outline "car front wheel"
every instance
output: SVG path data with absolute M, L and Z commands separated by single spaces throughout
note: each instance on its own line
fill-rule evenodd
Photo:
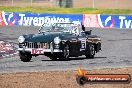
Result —
M 89 44 L 89 52 L 86 56 L 86 58 L 94 58 L 95 52 L 95 48 L 93 44 Z
M 53 61 L 54 61 L 58 60 L 56 55 L 54 54 L 52 54 L 48 57 Z
M 61 57 L 58 59 L 65 61 L 69 60 L 69 53 L 70 55 L 69 45 L 66 45 L 63 50 Z
M 19 52 L 19 54 L 21 61 L 25 62 L 29 62 L 31 60 L 32 56 L 30 54 L 26 53 Z

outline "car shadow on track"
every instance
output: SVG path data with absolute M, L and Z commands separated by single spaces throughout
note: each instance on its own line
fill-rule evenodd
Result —
M 77 60 L 81 60 L 90 59 L 92 58 L 80 57 L 72 57 L 74 58 L 69 58 L 71 59 L 67 61 Z M 108 57 L 95 57 L 91 59 L 97 59 L 106 58 Z M 47 60 L 41 60 L 44 61 L 54 61 L 50 59 L 45 59 Z M 55 60 L 58 61 L 62 61 L 60 60 Z

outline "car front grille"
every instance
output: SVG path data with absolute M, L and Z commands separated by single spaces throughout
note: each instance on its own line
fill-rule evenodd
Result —
M 23 45 L 25 45 L 25 47 L 30 48 L 40 48 L 49 49 L 50 48 L 50 44 L 48 43 L 37 43 L 27 42 Z

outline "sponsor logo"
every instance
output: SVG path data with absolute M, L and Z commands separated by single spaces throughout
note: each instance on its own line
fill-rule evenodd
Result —
M 17 20 L 16 15 L 13 13 L 11 13 L 8 18 L 8 25 L 15 25 L 15 24 Z
M 13 11 L 12 13 L 6 12 L 2 12 L 2 18 L 4 22 L 5 25 L 10 25 L 11 26 L 15 25 L 17 21 L 17 17 L 15 13 Z
M 70 22 L 69 18 L 65 18 L 55 17 L 50 16 L 42 17 L 36 16 L 38 17 L 32 17 L 34 16 L 27 17 L 26 14 L 19 14 L 20 20 L 19 21 L 19 25 L 29 26 L 32 25 L 36 26 L 40 26 L 45 23 L 65 23 Z
M 71 16 L 73 15 L 68 15 L 67 17 L 67 15 L 51 14 L 40 14 L 24 13 L 10 12 L 6 12 L 2 11 L 1 13 L 0 11 L 0 25 L 14 25 L 29 26 L 40 26 L 45 23 L 67 23 L 72 22 L 76 20 L 78 19 L 75 19 Z M 80 17 L 79 19 L 81 19 Z
M 131 76 L 128 74 L 87 74 L 87 72 L 86 71 L 79 68 L 78 70 L 78 74 L 76 78 L 76 80 L 79 85 L 83 85 L 87 83 L 106 83 L 104 84 L 109 83 L 123 83 L 121 84 L 126 83 L 124 84 L 129 83 L 131 82 Z
M 98 16 L 98 20 L 101 27 L 104 28 L 114 28 L 115 24 L 115 20 L 113 16 L 104 15 L 106 16 L 102 15 L 99 14 Z
M 32 49 L 31 54 L 44 54 L 44 50 L 38 49 Z
M 126 16 L 112 15 L 113 16 L 107 15 L 100 15 L 99 13 L 98 17 L 98 21 L 101 28 L 132 28 L 132 17 L 130 16 Z
M 113 28 L 115 24 L 115 20 L 112 16 L 108 16 L 105 20 L 105 26 L 103 27 L 108 28 Z M 109 23 L 110 21 L 110 25 Z
M 120 24 L 120 28 L 124 28 L 122 27 L 125 26 L 125 28 L 132 28 L 132 20 L 129 19 L 129 21 L 126 16 L 119 16 Z

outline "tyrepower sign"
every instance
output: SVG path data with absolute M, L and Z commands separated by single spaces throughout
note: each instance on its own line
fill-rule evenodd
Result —
M 130 28 L 128 29 L 132 28 L 132 15 L 108 15 L 94 14 L 84 14 L 83 17 L 83 23 L 85 26 L 86 27 L 91 27 L 106 28 Z
M 56 22 L 62 23 L 66 23 L 68 22 L 79 21 L 81 24 L 83 15 L 79 14 L 74 15 L 76 14 L 53 14 L 41 13 L 43 14 L 35 13 L 26 13 L 10 12 L 6 12 L 2 11 L 1 13 L 0 11 L 0 25 L 3 26 L 10 25 L 14 26 L 12 25 L 21 26 L 40 26 L 45 23 L 58 23 Z

